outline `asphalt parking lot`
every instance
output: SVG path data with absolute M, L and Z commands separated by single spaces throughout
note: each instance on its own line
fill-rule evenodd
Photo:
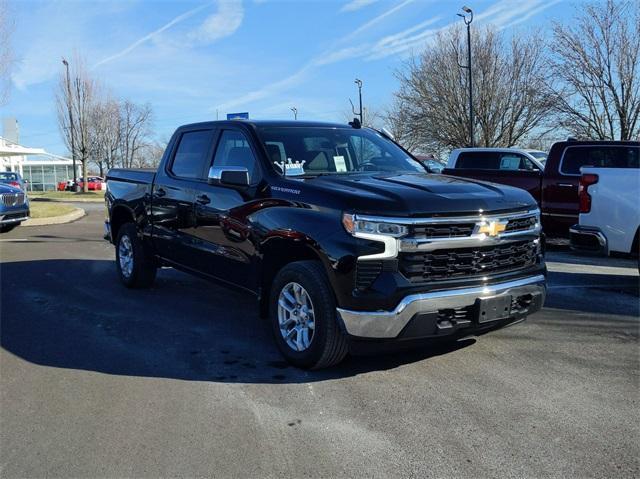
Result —
M 625 259 L 579 258 L 562 249 L 549 252 L 549 293 L 545 309 L 522 324 L 448 346 L 392 355 L 350 358 L 338 368 L 317 372 L 299 371 L 283 363 L 250 298 L 169 269 L 163 269 L 153 290 L 131 292 L 118 284 L 113 261 L 113 248 L 102 239 L 102 204 L 82 205 L 90 215 L 71 224 L 45 227 L 22 227 L 1 236 L 0 471 L 1 477 L 123 477 L 194 476 L 221 477 L 635 477 L 640 474 L 639 339 L 638 263 Z

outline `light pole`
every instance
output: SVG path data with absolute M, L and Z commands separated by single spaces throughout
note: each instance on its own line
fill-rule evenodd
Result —
M 364 127 L 364 116 L 362 104 L 362 88 L 363 84 L 362 80 L 356 78 L 354 83 L 358 86 L 359 94 L 359 109 L 360 122 Z
M 474 134 L 474 121 L 473 98 L 472 69 L 471 39 L 470 26 L 473 20 L 473 12 L 468 6 L 463 6 L 462 9 L 465 13 L 464 14 L 458 13 L 457 15 L 462 18 L 467 28 L 467 38 L 468 54 L 467 65 L 460 67 L 468 69 L 469 104 L 469 124 L 470 146 L 475 147 Z
M 296 107 L 292 107 L 289 109 L 293 112 L 294 116 L 294 120 L 297 120 L 297 115 L 298 111 Z
M 67 100 L 68 114 L 69 114 L 70 130 L 71 155 L 72 157 L 73 179 L 73 183 L 72 187 L 74 192 L 77 192 L 77 175 L 75 153 L 75 142 L 74 125 L 72 107 L 72 102 L 70 82 L 69 69 L 69 65 L 66 59 L 62 57 L 62 62 L 66 69 Z

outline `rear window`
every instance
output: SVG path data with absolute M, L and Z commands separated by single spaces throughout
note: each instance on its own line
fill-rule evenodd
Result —
M 580 167 L 586 166 L 605 168 L 640 168 L 640 148 L 629 146 L 576 146 L 569 147 L 565 150 L 560 169 L 561 173 L 569 175 L 580 175 Z
M 178 177 L 193 179 L 198 179 L 202 177 L 205 163 L 209 163 L 207 160 L 212 141 L 212 136 L 213 132 L 209 130 L 186 132 L 181 136 L 171 167 L 171 172 Z
M 486 169 L 497 170 L 500 166 L 500 159 L 497 152 L 462 152 L 458 157 L 456 164 L 456 168 L 471 169 Z

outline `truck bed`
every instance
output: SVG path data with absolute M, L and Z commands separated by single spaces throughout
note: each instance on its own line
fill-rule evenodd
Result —
M 135 183 L 146 184 L 152 184 L 157 170 L 144 168 L 137 169 L 119 168 L 111 168 L 107 174 L 107 181 L 112 180 Z

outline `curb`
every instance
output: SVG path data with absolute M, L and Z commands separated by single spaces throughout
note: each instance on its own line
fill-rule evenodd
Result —
M 68 223 L 78 219 L 86 215 L 85 211 L 81 208 L 77 208 L 71 212 L 64 215 L 57 216 L 44 218 L 40 218 L 30 219 L 25 221 L 21 223 L 21 226 L 40 226 L 60 224 Z
M 71 203 L 104 203 L 104 199 L 84 198 L 75 198 L 65 199 L 49 198 L 29 197 L 29 201 L 36 202 L 48 202 Z

